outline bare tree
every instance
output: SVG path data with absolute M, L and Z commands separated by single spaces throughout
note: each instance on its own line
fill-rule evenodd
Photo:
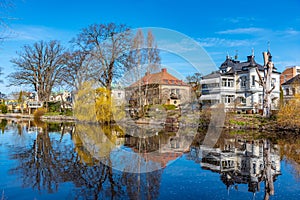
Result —
M 66 86 L 70 87 L 76 91 L 77 91 L 82 87 L 83 83 L 91 79 L 89 75 L 89 67 L 87 59 L 87 53 L 77 50 L 78 51 L 71 52 L 71 51 L 64 53 L 63 60 L 64 58 L 64 66 L 62 69 L 64 75 L 62 79 L 62 83 L 68 85 Z
M 11 62 L 15 65 L 16 71 L 10 74 L 8 77 L 11 85 L 17 86 L 22 85 L 27 85 L 32 86 L 37 93 L 39 100 L 44 101 L 48 101 L 50 97 L 53 87 L 58 83 L 59 83 L 63 75 L 61 69 L 63 66 L 63 51 L 64 49 L 58 41 L 53 41 L 47 42 L 41 41 L 35 43 L 31 46 L 25 45 L 22 52 L 18 52 L 19 57 L 11 60 Z
M 201 109 L 202 105 L 200 101 L 201 93 L 201 86 L 200 82 L 202 78 L 202 74 L 198 72 L 197 72 L 192 75 L 190 75 L 186 77 L 187 83 L 191 86 L 193 94 L 193 95 L 195 99 L 198 103 L 199 109 Z
M 264 62 L 264 77 L 261 76 L 259 72 L 258 68 L 256 68 L 256 71 L 259 77 L 259 83 L 263 88 L 263 116 L 266 117 L 270 117 L 271 115 L 271 94 L 274 89 L 275 89 L 275 86 L 272 87 L 271 85 L 272 81 L 272 74 L 274 66 L 272 61 L 272 57 L 269 51 L 267 52 L 263 52 Z
M 127 60 L 127 64 L 129 69 L 134 69 L 138 75 L 145 71 L 150 73 L 157 70 L 159 67 L 161 59 L 159 53 L 159 49 L 158 51 L 157 46 L 155 43 L 155 39 L 153 35 L 151 30 L 148 31 L 146 41 L 144 38 L 143 30 L 139 29 L 136 34 L 132 41 L 130 51 Z M 143 70 L 140 68 L 144 67 L 144 69 Z M 140 78 L 139 76 L 137 77 Z
M 130 31 L 127 26 L 123 24 L 119 25 L 112 23 L 107 24 L 93 24 L 86 28 L 82 29 L 81 33 L 75 38 L 71 42 L 83 52 L 87 54 L 90 67 L 89 73 L 91 77 L 98 81 L 102 86 L 111 91 L 111 86 L 114 78 L 117 78 L 121 76 L 125 70 L 124 62 L 126 61 L 126 52 L 129 51 L 130 43 Z
M 146 60 L 148 65 L 148 69 L 151 70 L 157 70 L 160 64 L 161 59 L 159 53 L 159 51 L 157 47 L 157 44 L 155 44 L 155 39 L 153 35 L 151 30 L 149 30 L 147 34 L 147 55 Z
M 143 112 L 142 106 L 149 103 L 149 98 L 152 98 L 148 94 L 149 89 L 153 89 L 158 87 L 158 79 L 156 83 L 151 80 L 151 83 L 149 82 L 152 77 L 150 74 L 158 70 L 160 64 L 160 60 L 159 51 L 156 44 L 155 45 L 155 40 L 151 30 L 148 31 L 146 40 L 145 41 L 143 32 L 140 28 L 136 34 L 132 41 L 131 48 L 127 60 L 128 69 L 130 69 L 129 76 L 125 79 L 137 83 L 132 89 L 133 95 L 135 99 L 136 97 L 137 104 L 140 108 L 139 109 Z

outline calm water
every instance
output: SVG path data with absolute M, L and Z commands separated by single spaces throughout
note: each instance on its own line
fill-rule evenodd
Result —
M 65 123 L 37 123 L 25 121 L 14 121 L 2 119 L 1 124 L 2 132 L 0 136 L 0 199 L 146 199 L 280 199 L 300 199 L 300 139 L 296 137 L 266 138 L 256 133 L 246 133 L 224 131 L 213 146 L 202 145 L 206 132 L 192 133 L 190 129 L 178 130 L 165 130 L 160 127 L 138 126 L 133 125 L 102 127 L 94 125 Z M 271 188 L 274 188 L 274 196 L 269 193 Z

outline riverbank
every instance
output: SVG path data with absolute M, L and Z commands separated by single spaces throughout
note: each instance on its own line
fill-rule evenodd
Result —
M 72 116 L 56 115 L 51 116 L 43 115 L 45 116 L 41 116 L 41 120 L 59 121 L 67 121 L 76 122 L 77 120 L 76 118 Z M 33 120 L 34 118 L 34 116 L 33 115 L 17 113 L 9 113 L 5 114 L 0 114 L 0 117 L 3 118 L 7 118 L 24 119 L 28 119 Z
M 300 133 L 300 127 L 294 126 L 283 126 L 278 123 L 276 115 L 270 118 L 266 118 L 262 116 L 259 114 L 239 114 L 227 113 L 225 122 L 224 127 L 230 129 L 240 129 L 249 130 L 270 131 L 292 131 L 296 133 Z
M 296 133 L 300 133 L 300 127 L 294 127 L 282 126 L 277 123 L 276 117 L 265 118 L 258 114 L 243 114 L 227 113 L 224 125 L 224 129 L 234 129 L 247 130 L 270 131 L 292 131 Z M 75 116 L 53 115 L 43 115 L 40 120 L 47 121 L 59 121 L 74 122 L 78 122 Z M 28 119 L 33 120 L 35 116 L 31 115 L 18 113 L 9 113 L 5 114 L 0 114 L 0 118 Z M 202 127 L 206 127 L 209 125 L 210 117 L 210 113 L 200 113 L 200 118 L 198 126 Z M 141 119 L 136 122 L 138 123 L 145 124 L 155 124 L 151 122 L 153 122 L 157 125 L 161 125 L 166 123 L 166 121 L 162 122 L 151 120 L 145 120 Z M 176 125 L 180 125 L 180 123 L 176 123 Z

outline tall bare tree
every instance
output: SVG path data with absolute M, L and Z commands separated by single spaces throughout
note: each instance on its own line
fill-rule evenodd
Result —
M 136 34 L 132 41 L 131 48 L 127 60 L 128 69 L 131 70 L 125 78 L 127 82 L 131 83 L 135 82 L 138 83 L 132 90 L 132 94 L 136 100 L 136 104 L 140 107 L 139 108 L 143 115 L 143 111 L 142 106 L 149 103 L 148 99 L 149 99 L 148 91 L 157 87 L 158 83 L 146 84 L 141 80 L 145 73 L 144 81 L 148 82 L 147 78 L 148 79 L 152 78 L 150 74 L 158 70 L 160 65 L 160 58 L 159 51 L 155 43 L 155 39 L 153 35 L 151 30 L 148 30 L 146 40 L 144 37 L 143 30 L 139 29 Z
M 139 29 L 136 34 L 131 43 L 131 46 L 129 54 L 127 60 L 127 64 L 129 69 L 133 69 L 140 75 L 142 66 L 144 68 L 143 71 L 150 72 L 156 71 L 159 67 L 161 59 L 159 53 L 159 51 L 157 47 L 157 44 L 155 44 L 155 39 L 153 35 L 151 30 L 149 30 L 148 29 L 146 41 L 144 38 L 143 30 Z
M 147 55 L 146 60 L 148 65 L 148 69 L 153 70 L 157 70 L 158 66 L 159 67 L 161 59 L 159 53 L 159 51 L 157 47 L 157 44 L 155 43 L 155 39 L 151 30 L 148 30 L 147 37 Z
M 259 83 L 263 88 L 263 116 L 266 117 L 270 117 L 271 115 L 271 105 L 272 103 L 271 98 L 271 94 L 274 89 L 275 89 L 275 84 L 273 87 L 272 84 L 272 74 L 274 67 L 274 65 L 272 61 L 272 57 L 270 52 L 269 51 L 267 52 L 263 52 L 264 64 L 264 77 L 261 76 L 259 72 L 258 68 L 256 68 L 256 71 L 259 77 Z
M 87 54 L 90 67 L 91 67 L 89 71 L 90 76 L 97 80 L 102 86 L 109 90 L 111 90 L 113 79 L 121 76 L 125 70 L 124 62 L 126 61 L 126 52 L 129 51 L 130 43 L 130 30 L 127 26 L 123 24 L 119 25 L 112 23 L 107 24 L 95 24 L 91 25 L 86 28 L 82 29 L 81 33 L 77 35 L 78 36 L 71 41 L 78 48 L 83 52 Z
M 72 89 L 76 91 L 77 91 L 82 87 L 84 82 L 88 81 L 92 78 L 89 75 L 89 67 L 87 57 L 88 57 L 87 53 L 86 53 L 79 50 L 73 52 L 71 51 L 66 52 L 63 57 L 64 61 L 64 67 L 60 70 L 62 70 L 64 75 L 61 83 L 65 84 Z
M 63 54 L 64 49 L 61 44 L 57 41 L 53 41 L 47 42 L 41 41 L 33 44 L 32 46 L 26 45 L 23 47 L 23 51 L 16 53 L 20 56 L 11 60 L 15 67 L 15 72 L 11 73 L 8 77 L 11 85 L 17 86 L 22 85 L 27 85 L 32 87 L 37 92 L 39 100 L 44 101 L 48 101 L 52 90 L 55 85 L 60 82 L 63 75 L 61 69 L 64 63 Z

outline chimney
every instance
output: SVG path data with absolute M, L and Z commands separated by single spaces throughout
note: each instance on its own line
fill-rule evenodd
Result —
M 161 72 L 162 71 L 164 73 L 168 72 L 167 71 L 167 69 L 166 68 L 162 68 Z
M 150 74 L 150 72 L 148 70 L 145 74 L 145 76 L 151 75 Z
M 247 57 L 247 62 L 253 62 L 254 60 L 254 56 L 252 55 L 248 56 Z

